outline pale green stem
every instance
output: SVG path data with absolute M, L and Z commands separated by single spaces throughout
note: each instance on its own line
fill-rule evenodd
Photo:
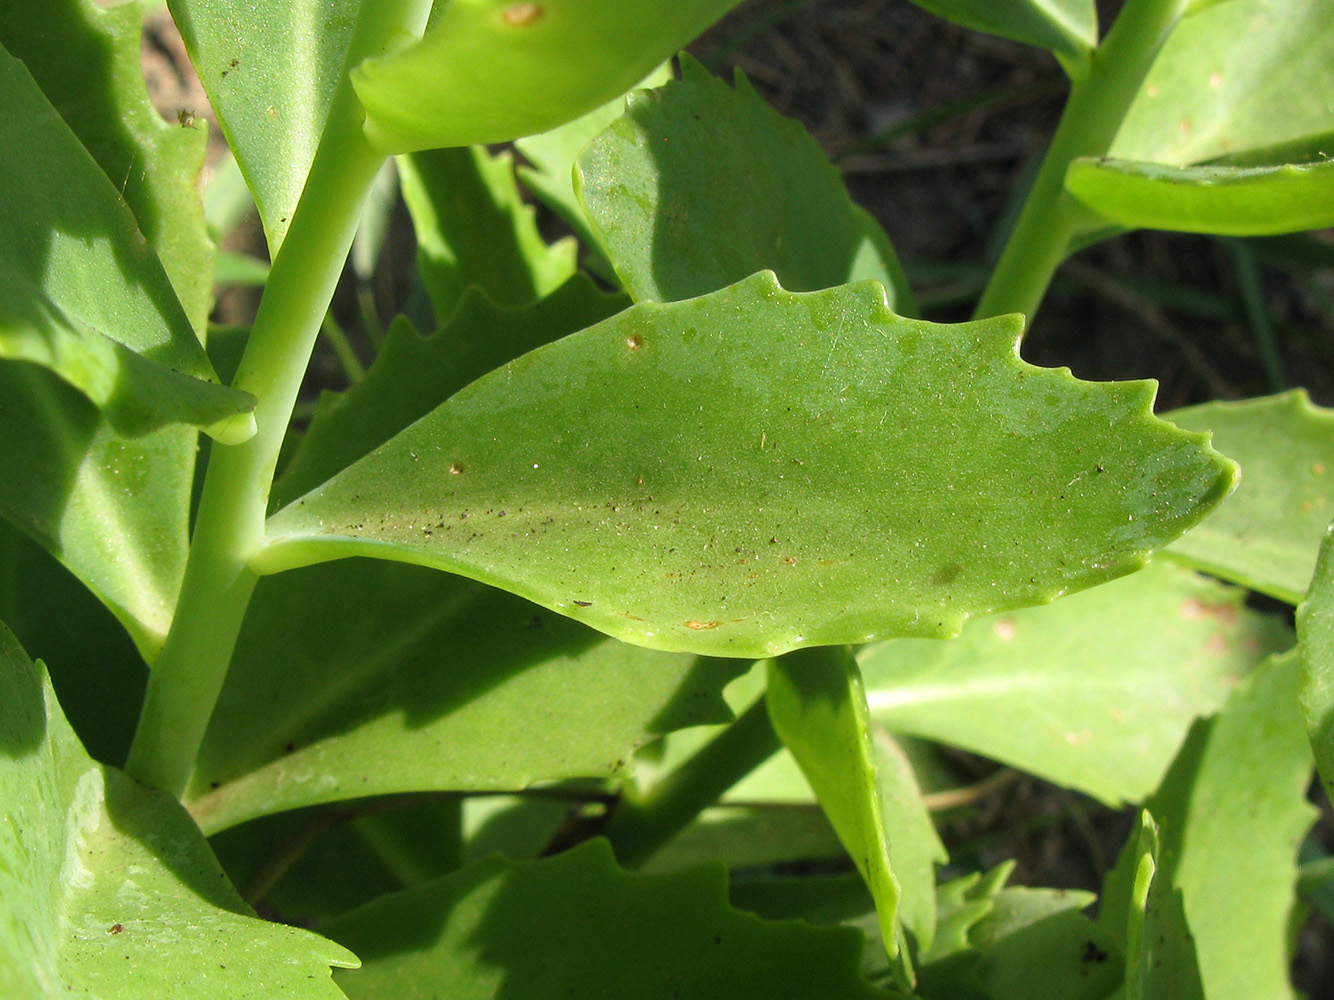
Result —
M 331 104 L 328 122 L 287 235 L 277 255 L 233 386 L 255 395 L 257 434 L 242 445 L 212 447 L 182 589 L 171 628 L 154 667 L 126 769 L 139 781 L 178 796 L 185 791 L 204 732 L 222 686 L 257 577 L 246 564 L 263 543 L 267 502 L 278 456 L 304 373 L 361 215 L 364 199 L 385 157 L 367 144 L 361 129 L 362 113 L 346 74 Z M 421 33 L 431 0 L 379 0 L 364 6 L 350 47 L 348 66 L 381 51 L 405 32 Z
M 1112 28 L 1093 56 L 1088 73 L 1075 80 L 1062 117 L 1019 219 L 975 312 L 976 319 L 1021 312 L 1031 323 L 1056 270 L 1067 255 L 1072 238 L 1093 218 L 1065 193 L 1064 184 L 1069 165 L 1075 158 L 1104 156 L 1108 152 L 1130 106 L 1162 46 L 1186 9 L 1189 0 L 1128 0 Z
M 762 695 L 753 705 L 689 759 L 666 777 L 642 799 L 626 798 L 618 804 L 604 832 L 621 864 L 633 868 L 642 863 L 687 825 L 704 809 L 713 804 L 730 788 L 780 749 L 781 744 L 769 720 L 766 700 Z

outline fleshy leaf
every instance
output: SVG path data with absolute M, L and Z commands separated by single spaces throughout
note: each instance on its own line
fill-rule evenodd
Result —
M 1156 58 L 1109 151 L 1112 157 L 1181 166 L 1224 159 L 1238 165 L 1297 163 L 1318 159 L 1320 151 L 1331 152 L 1329 143 L 1334 134 L 1334 22 L 1324 4 L 1307 0 L 1228 0 L 1181 19 Z
M 274 505 L 279 507 L 318 485 L 385 442 L 477 378 L 532 349 L 609 317 L 627 305 L 623 296 L 601 294 L 585 276 L 575 276 L 543 300 L 523 309 L 503 309 L 493 305 L 479 291 L 466 292 L 449 322 L 427 338 L 419 334 L 405 317 L 399 317 L 389 330 L 378 357 L 363 379 L 345 393 L 322 395 L 315 416 L 292 463 L 274 489 Z
M 948 862 L 948 854 L 937 832 L 909 758 L 893 737 L 882 729 L 872 731 L 876 780 L 893 872 L 901 890 L 897 917 L 913 937 L 920 952 L 932 946 L 936 923 L 936 866 Z
M 895 317 L 871 282 L 803 295 L 785 292 L 766 273 L 727 289 L 679 304 L 644 303 L 517 360 L 471 385 L 384 445 L 269 519 L 269 544 L 253 562 L 262 573 L 355 554 L 421 563 L 491 582 L 630 642 L 709 654 L 761 657 L 804 645 L 861 642 L 894 635 L 948 636 L 973 614 L 1041 602 L 1125 574 L 1207 512 L 1232 486 L 1233 467 L 1204 443 L 1151 416 L 1149 383 L 1081 384 L 1066 371 L 1031 368 L 1016 357 L 1017 316 L 946 327 Z
M 1175 167 L 1141 161 L 1084 159 L 1073 162 L 1066 176 L 1066 189 L 1107 221 L 1123 227 L 1235 236 L 1271 235 L 1334 226 L 1334 161 L 1255 167 L 1208 166 L 1204 167 Z
M 1297 622 L 1302 673 L 1301 705 L 1317 766 L 1328 795 L 1334 800 L 1334 555 L 1334 531 L 1326 535 L 1308 595 L 1298 610 Z
M 875 900 L 882 940 L 890 957 L 900 956 L 900 933 L 897 924 L 901 892 L 891 864 L 889 839 L 883 812 L 865 695 L 857 665 L 850 648 L 824 647 L 794 652 L 769 662 L 767 704 L 774 729 L 797 761 Z M 905 986 L 912 982 L 912 971 L 905 951 L 900 958 L 899 977 Z
M 65 715 L 90 755 L 100 762 L 118 765 L 124 762 L 144 699 L 148 668 L 123 627 L 90 590 L 43 549 L 7 523 L 0 520 L 0 565 L 5 568 L 0 580 L 0 617 L 34 659 L 40 659 L 47 669 Z M 88 656 L 89 649 L 98 651 L 95 661 Z
M 0 470 L 0 514 L 55 556 L 99 597 L 124 625 L 147 661 L 153 661 L 172 619 L 187 554 L 189 504 L 197 435 L 187 427 L 173 425 L 133 439 L 120 436 L 83 396 L 43 367 L 20 363 L 0 362 Z
M 151 102 L 145 86 L 141 58 L 141 9 L 139 4 L 124 4 L 104 9 L 87 0 L 52 0 L 39 4 L 11 3 L 0 9 L 0 43 L 25 64 L 44 93 L 134 212 L 140 230 L 155 250 L 195 330 L 203 334 L 212 304 L 211 285 L 215 249 L 208 235 L 198 188 L 208 131 L 198 123 L 165 122 Z
M 533 209 L 524 203 L 518 191 L 511 154 L 490 155 L 482 146 L 417 152 L 398 159 L 404 200 L 411 214 L 416 235 L 418 269 L 440 325 L 448 321 L 467 287 L 478 286 L 496 306 L 525 306 L 553 292 L 574 274 L 576 246 L 570 239 L 549 246 L 538 231 Z
M 622 95 L 576 119 L 549 131 L 517 139 L 514 145 L 528 163 L 518 167 L 518 175 L 530 192 L 565 221 L 591 250 L 596 251 L 597 243 L 574 188 L 573 174 L 578 157 L 589 142 L 626 112 L 628 95 Z M 661 86 L 675 78 L 669 61 L 658 67 L 637 85 L 637 89 L 648 89 Z
M 1295 902 L 1297 847 L 1316 814 L 1305 798 L 1311 775 L 1311 751 L 1297 707 L 1299 672 L 1296 654 L 1274 657 L 1237 687 L 1217 717 L 1197 723 L 1147 808 L 1159 823 L 1161 847 L 1156 878 L 1164 881 L 1163 892 L 1180 892 L 1186 922 L 1193 933 L 1204 994 L 1212 1000 L 1291 997 L 1287 922 Z
M 303 188 L 328 115 L 333 95 L 345 71 L 345 61 L 362 0 L 254 0 L 240 4 L 225 0 L 168 0 L 169 6 L 218 120 L 256 201 L 272 258 L 276 256 Z
M 339 946 L 305 931 L 263 921 L 254 916 L 230 887 L 201 834 L 174 798 L 143 788 L 118 771 L 90 760 L 62 715 L 43 671 L 28 659 L 6 628 L 0 625 L 0 800 L 7 821 L 0 825 L 0 989 L 8 1000 L 33 1000 L 77 994 L 113 1000 L 173 996 L 184 1000 L 253 995 L 332 1000 L 341 995 L 329 978 L 328 965 L 355 967 L 357 959 Z
M 263 580 L 243 628 L 231 668 L 202 747 L 188 805 L 208 832 L 269 812 L 348 798 L 407 791 L 520 789 L 538 780 L 608 775 L 625 768 L 635 748 L 675 728 L 725 721 L 729 714 L 719 692 L 737 670 L 729 663 L 650 651 L 610 641 L 583 626 L 506 594 L 457 577 L 380 561 L 350 560 Z M 574 671 L 581 686 L 570 687 Z
M 370 141 L 388 152 L 503 142 L 549 130 L 593 110 L 625 92 L 737 4 L 740 0 L 677 0 L 669 4 L 628 4 L 618 0 L 456 0 L 434 14 L 422 40 L 397 53 L 364 61 L 353 71 L 352 82 L 368 115 L 365 130 Z
M 1160 850 L 1157 826 L 1148 812 L 1144 810 L 1114 869 L 1108 873 L 1099 905 L 1099 923 L 1119 945 L 1125 957 L 1124 1000 L 1155 1000 L 1164 996 L 1178 1000 L 1205 1000 L 1192 935 L 1186 921 L 1180 889 L 1165 889 L 1166 880 L 1157 877 Z
M 579 158 L 574 182 L 593 233 L 634 300 L 677 301 L 713 292 L 764 269 L 775 271 L 781 286 L 793 291 L 811 291 L 868 279 L 879 281 L 888 291 L 890 308 L 905 316 L 916 310 L 899 262 L 878 223 L 851 201 L 838 172 L 803 126 L 768 107 L 739 72 L 734 90 L 687 56 L 681 56 L 683 80 L 630 96 L 628 110 L 592 141 Z
M 991 0 L 912 0 L 917 6 L 965 27 L 1049 50 L 1068 68 L 1087 61 L 1098 42 L 1097 14 L 1093 0 L 1008 0 L 999 4 Z
M 170 423 L 187 422 L 208 428 L 230 440 L 243 440 L 253 426 L 251 397 L 212 383 L 213 371 L 164 270 L 111 181 L 71 131 L 20 61 L 0 49 L 0 103 L 7 109 L 0 123 L 0 174 L 7 178 L 0 199 L 0 360 L 32 362 L 49 368 L 99 406 L 122 434 L 141 435 Z
M 1201 569 L 1296 605 L 1306 592 L 1322 537 L 1334 513 L 1331 483 L 1334 479 L 1334 411 L 1312 405 L 1304 391 L 1298 390 L 1281 395 L 1239 402 L 1214 402 L 1170 413 L 1169 419 L 1185 429 L 1212 433 L 1215 447 L 1240 463 L 1243 473 L 1241 487 L 1218 510 L 1164 553 Z
M 1194 720 L 1219 708 L 1232 686 L 1267 654 L 1291 646 L 1291 634 L 1273 618 L 1245 609 L 1243 593 L 1168 563 L 1154 563 L 1139 573 L 1049 605 L 969 623 L 956 641 L 898 640 L 870 647 L 859 653 L 873 719 L 892 731 L 916 734 L 996 759 L 1114 804 L 1141 800 L 1157 786 Z
M 670 875 L 634 875 L 617 868 L 604 841 L 592 841 L 564 854 L 539 861 L 512 863 L 493 856 L 450 876 L 377 901 L 321 928 L 362 955 L 363 969 L 337 977 L 350 1000 L 391 995 L 401 1000 L 419 1000 L 447 996 L 454 1000 L 515 996 L 531 1000 L 559 1000 L 592 988 L 598 996 L 669 1000 L 674 997 L 764 997 L 768 1000 L 803 1000 L 823 996 L 862 1000 L 888 997 L 858 975 L 859 934 L 843 928 L 819 928 L 797 921 L 767 922 L 728 905 L 725 873 L 718 866 Z

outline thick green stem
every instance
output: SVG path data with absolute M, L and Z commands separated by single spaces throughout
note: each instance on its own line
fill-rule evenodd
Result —
M 624 799 L 617 807 L 605 832 L 619 861 L 630 868 L 642 863 L 738 781 L 774 754 L 782 746 L 770 723 L 765 697 L 761 698 L 693 756 L 669 775 L 642 800 Z
M 278 455 L 311 353 L 358 224 L 366 196 L 385 157 L 370 147 L 361 130 L 362 112 L 345 74 L 331 105 L 328 121 L 287 235 L 277 255 L 233 386 L 256 396 L 256 435 L 240 446 L 213 445 L 183 583 L 171 629 L 153 671 L 126 769 L 141 782 L 179 796 L 184 792 L 210 716 L 224 680 L 256 578 L 246 562 L 263 544 L 267 503 Z M 365 5 L 351 44 L 348 66 L 382 50 L 404 32 L 421 32 L 430 6 L 429 0 L 383 0 Z
M 1162 46 L 1188 4 L 1188 0 L 1129 0 L 1099 49 L 1094 54 L 1089 72 L 1075 81 L 1062 117 L 1019 219 L 977 307 L 976 319 L 1011 313 L 1023 313 L 1031 321 L 1057 268 L 1067 255 L 1072 238 L 1092 219 L 1063 190 L 1069 164 L 1076 158 L 1106 155 L 1136 94 Z

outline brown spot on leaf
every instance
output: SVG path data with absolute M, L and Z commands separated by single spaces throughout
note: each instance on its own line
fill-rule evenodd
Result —
M 501 16 L 505 23 L 517 27 L 528 26 L 542 19 L 545 12 L 541 4 L 527 0 L 521 2 L 514 3 L 505 8 Z
M 632 334 L 626 338 L 626 345 L 632 350 L 638 350 L 643 347 L 644 341 L 643 337 L 638 334 Z
M 718 621 L 702 622 L 691 620 L 683 623 L 685 627 L 695 630 L 707 630 L 717 627 L 723 623 Z

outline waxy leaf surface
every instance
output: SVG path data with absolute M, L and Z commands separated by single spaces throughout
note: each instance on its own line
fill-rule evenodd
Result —
M 564 854 L 534 862 L 513 863 L 493 856 L 450 876 L 367 905 L 321 928 L 359 953 L 365 965 L 337 980 L 351 1000 L 389 996 L 404 1000 L 480 1000 L 509 995 L 534 1000 L 559 1000 L 580 995 L 670 1000 L 674 997 L 804 999 L 819 996 L 864 1000 L 889 997 L 859 976 L 860 935 L 843 928 L 820 928 L 798 921 L 768 922 L 729 906 L 725 871 L 717 866 L 671 875 L 634 875 L 616 867 L 605 841 L 592 841 Z
M 507 594 L 454 576 L 376 560 L 348 560 L 263 580 L 249 612 L 227 680 L 203 743 L 189 800 L 190 809 L 208 832 L 263 814 L 324 802 L 394 792 L 449 790 L 482 791 L 521 789 L 535 781 L 614 774 L 627 766 L 634 749 L 675 728 L 725 721 L 729 714 L 719 692 L 736 671 L 730 663 L 651 651 L 607 639 L 585 627 Z
M 1174 544 L 1165 553 L 1206 571 L 1296 605 L 1305 596 L 1324 532 L 1334 515 L 1334 411 L 1312 405 L 1304 391 L 1298 390 L 1277 396 L 1238 402 L 1215 402 L 1170 413 L 1170 420 L 1186 429 L 1212 433 L 1215 447 L 1241 464 L 1243 476 L 1238 490 L 1216 512 Z
M 329 965 L 355 966 L 356 958 L 339 946 L 307 932 L 257 919 L 231 888 L 197 828 L 173 798 L 143 788 L 118 771 L 90 760 L 62 715 L 43 671 L 30 661 L 5 627 L 0 626 L 0 795 L 6 821 L 0 825 L 0 992 L 9 1000 L 45 1000 L 50 997 L 84 995 L 105 1000 L 143 1000 L 148 997 L 213 1000 L 219 997 L 280 996 L 301 1000 L 331 1000 L 342 995 L 329 979 Z
M 1298 611 L 1297 623 L 1302 674 L 1301 705 L 1318 770 L 1328 794 L 1334 799 L 1334 554 L 1334 532 L 1326 535 L 1308 595 Z
M 526 306 L 554 291 L 575 273 L 576 247 L 571 239 L 549 246 L 538 231 L 534 211 L 519 195 L 511 154 L 492 155 L 480 146 L 421 151 L 397 159 L 403 196 L 412 218 L 417 242 L 418 270 L 431 301 L 438 324 L 447 323 L 467 288 L 475 285 L 497 306 Z
M 668 4 L 629 4 L 616 0 L 455 0 L 434 12 L 423 39 L 402 51 L 362 62 L 352 74 L 353 86 L 367 113 L 365 131 L 371 142 L 393 154 L 431 148 L 497 143 L 550 130 L 595 109 L 625 92 L 737 4 L 740 0 L 677 0 Z
M 900 932 L 897 925 L 901 890 L 891 865 L 891 848 L 883 812 L 864 689 L 851 648 L 826 647 L 797 651 L 768 662 L 767 705 L 774 729 L 797 762 L 875 900 L 882 940 L 891 958 L 900 955 Z M 899 974 L 907 985 L 912 979 L 911 967 L 903 954 Z
M 807 294 L 788 293 L 763 273 L 721 292 L 680 304 L 645 303 L 523 357 L 474 383 L 375 451 L 270 518 L 268 545 L 253 562 L 263 572 L 355 554 L 417 562 L 491 582 L 618 637 L 660 648 L 759 658 L 804 645 L 856 642 L 896 635 L 949 636 L 972 614 L 1044 602 L 1126 573 L 1205 514 L 1232 486 L 1233 467 L 1203 442 L 1152 417 L 1150 384 L 1082 384 L 1066 372 L 1029 367 L 1015 356 L 1018 317 L 948 327 L 901 319 L 887 311 L 880 286 L 869 283 Z
M 1146 804 L 1161 828 L 1157 876 L 1164 892 L 1180 893 L 1186 924 L 1193 934 L 1204 995 L 1211 1000 L 1248 1000 L 1255 997 L 1294 997 L 1289 980 L 1289 918 L 1295 904 L 1297 847 L 1317 813 L 1305 799 L 1311 776 L 1311 751 L 1297 706 L 1299 671 L 1295 653 L 1272 658 L 1236 688 L 1217 716 L 1196 724 L 1159 789 Z
M 1182 166 L 1224 159 L 1236 165 L 1267 165 L 1308 162 L 1324 158 L 1334 134 L 1334 21 L 1324 0 L 1227 0 L 1182 18 L 1164 44 L 1128 112 L 1109 152 L 1112 157 Z
M 873 218 L 851 202 L 837 169 L 801 125 L 769 108 L 740 73 L 734 90 L 688 57 L 682 56 L 683 80 L 630 96 L 628 110 L 590 143 L 578 160 L 575 182 L 589 225 L 627 291 L 637 301 L 675 301 L 710 293 L 766 269 L 774 271 L 784 289 L 811 291 L 868 279 L 879 281 L 888 290 L 890 308 L 904 316 L 915 312 L 907 282 L 889 241 Z
M 1253 167 L 1212 166 L 1204 167 L 1174 167 L 1140 161 L 1083 159 L 1074 161 L 1065 177 L 1068 192 L 1118 226 L 1231 236 L 1271 235 L 1334 226 L 1334 162 Z
M 154 659 L 172 619 L 187 555 L 190 492 L 197 435 L 192 429 L 177 425 L 133 438 L 121 436 L 84 396 L 43 367 L 3 361 L 0 372 L 0 514 L 50 552 L 93 591 L 123 624 L 147 661 Z
M 206 381 L 214 373 L 160 262 L 112 182 L 79 141 L 21 62 L 0 48 L 0 174 L 7 179 L 0 195 L 0 360 L 32 362 L 49 368 L 99 406 L 121 434 L 140 435 L 172 423 L 191 423 L 243 440 L 254 426 L 245 414 L 254 405 L 249 396 Z
M 1243 593 L 1166 562 L 1156 562 L 1138 573 L 1051 604 L 968 623 L 959 639 L 946 643 L 929 640 L 895 640 L 866 648 L 859 653 L 872 718 L 888 730 L 915 734 L 981 754 L 1113 803 L 1140 800 L 1156 788 L 1195 718 L 1215 712 L 1233 685 L 1269 653 L 1289 648 L 1292 635 L 1272 618 L 1244 609 Z
M 124 4 L 104 9 L 90 0 L 52 0 L 40 4 L 12 3 L 0 8 L 0 44 L 25 64 L 42 90 L 132 209 L 141 232 L 155 250 L 195 330 L 203 333 L 212 304 L 211 283 L 215 250 L 207 232 L 198 188 L 207 139 L 206 126 L 164 121 L 146 93 L 141 50 L 141 5 Z
M 1097 14 L 1093 0 L 1008 0 L 1000 4 L 989 0 L 912 0 L 917 6 L 965 27 L 1050 50 L 1067 66 L 1085 61 L 1098 42 Z
M 272 257 L 277 254 L 309 172 L 337 88 L 345 73 L 345 61 L 362 2 L 358 0 L 252 0 L 243 4 L 227 0 L 167 0 L 213 109 L 255 198 Z
M 580 274 L 531 307 L 506 309 L 494 305 L 477 289 L 464 294 L 450 320 L 429 336 L 421 336 L 404 316 L 390 327 L 375 363 L 361 380 L 345 393 L 324 393 L 299 450 L 273 492 L 273 507 L 281 506 L 320 484 L 431 411 L 469 383 L 526 352 L 613 315 L 628 304 L 623 296 L 600 293 L 588 278 Z

